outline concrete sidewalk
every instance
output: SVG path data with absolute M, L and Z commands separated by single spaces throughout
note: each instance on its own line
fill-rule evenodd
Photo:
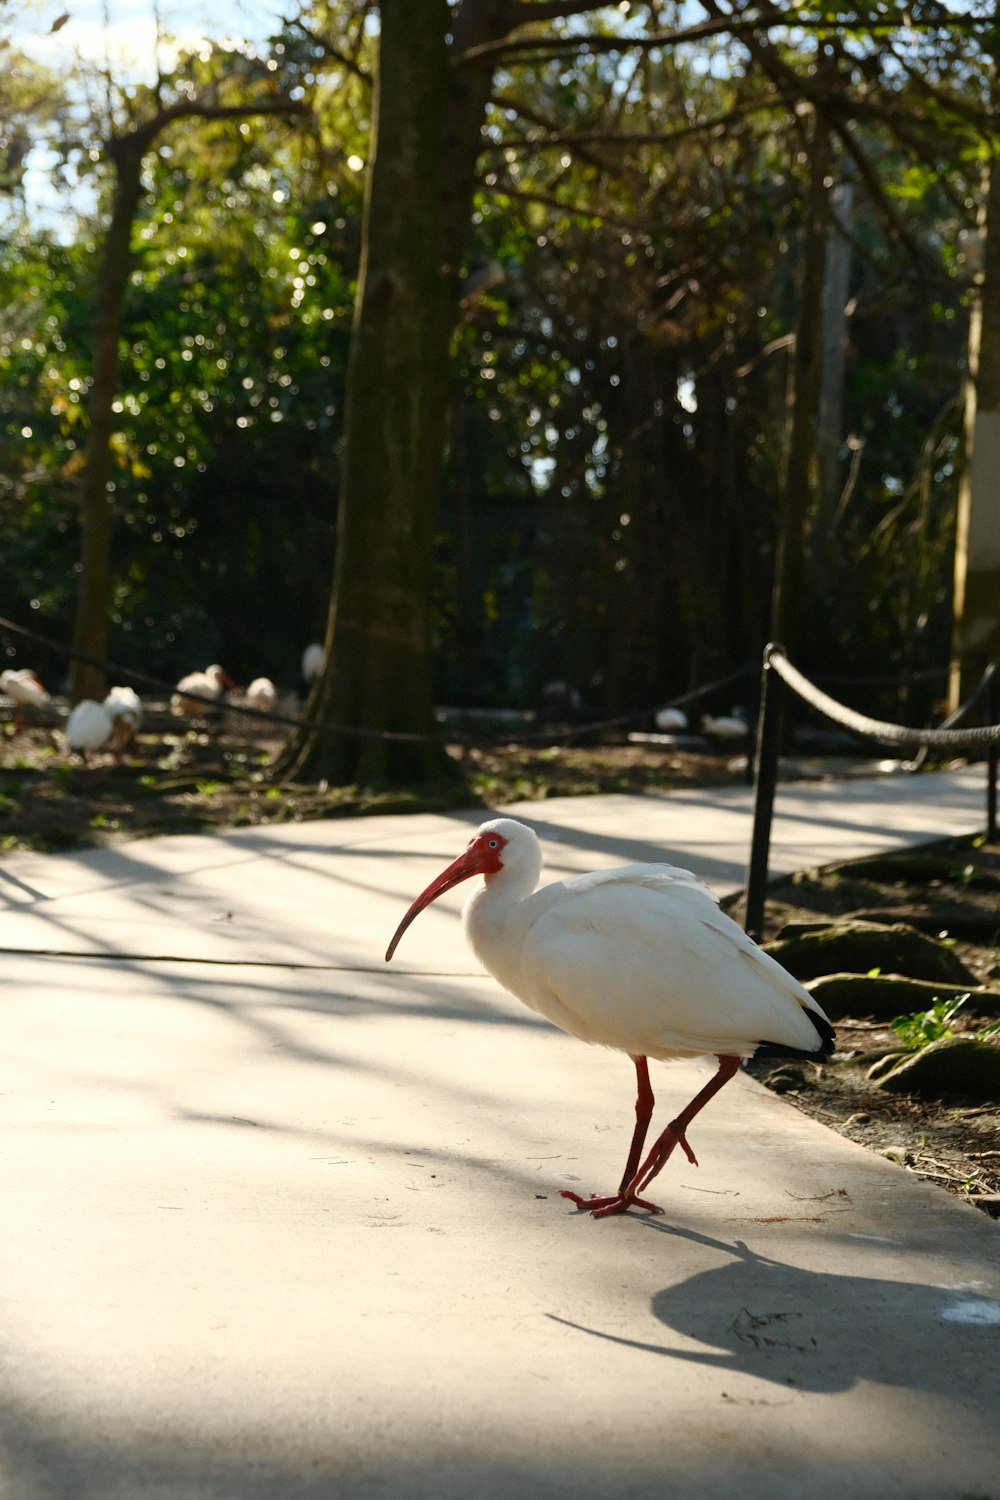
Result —
M 700 1171 L 674 1160 L 658 1185 L 666 1214 L 593 1221 L 557 1197 L 560 1186 L 614 1187 L 632 1124 L 632 1065 L 553 1030 L 479 974 L 461 943 L 458 890 L 422 915 L 390 969 L 381 962 L 386 942 L 412 895 L 462 847 L 478 814 L 332 822 L 135 843 L 77 856 L 0 861 L 0 936 L 4 973 L 0 1085 L 0 1186 L 6 1221 L 0 1248 L 0 1498 L 7 1500 L 387 1500 L 391 1497 L 727 1497 L 1000 1500 L 1000 1232 L 990 1220 L 818 1125 L 741 1075 L 696 1122 Z M 649 857 L 688 865 L 720 891 L 741 885 L 749 840 L 749 793 L 730 791 L 561 800 L 515 809 L 544 836 L 547 877 Z M 772 868 L 784 871 L 983 826 L 983 773 L 974 772 L 780 789 Z M 710 1072 L 701 1062 L 654 1068 L 661 1122 Z

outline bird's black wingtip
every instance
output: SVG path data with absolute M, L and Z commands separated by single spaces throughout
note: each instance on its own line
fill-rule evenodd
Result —
M 825 1015 L 806 1007 L 806 1013 L 816 1030 L 818 1045 L 813 1049 L 795 1048 L 787 1045 L 763 1040 L 753 1054 L 754 1058 L 801 1058 L 816 1061 L 825 1061 L 834 1053 L 836 1042 L 836 1034 L 833 1026 Z

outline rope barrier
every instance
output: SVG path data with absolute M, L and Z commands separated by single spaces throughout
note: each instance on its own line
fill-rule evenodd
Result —
M 873 718 L 855 711 L 826 694 L 793 666 L 781 647 L 773 644 L 765 648 L 765 665 L 773 668 L 790 689 L 811 707 L 842 727 L 860 735 L 887 743 L 933 747 L 952 750 L 979 748 L 1000 744 L 1000 724 L 960 730 L 952 729 L 917 729 Z M 962 706 L 964 712 L 984 689 L 985 677 L 968 703 Z
M 250 705 L 230 704 L 231 709 L 252 718 L 283 726 L 357 738 L 428 744 L 460 743 L 467 748 L 501 745 L 563 742 L 646 721 L 663 707 L 683 707 L 731 686 L 751 674 L 753 664 L 748 662 L 726 676 L 649 708 L 610 718 L 579 724 L 563 730 L 542 730 L 514 735 L 499 735 L 493 738 L 455 733 L 447 735 L 402 731 L 377 730 L 255 708 Z M 136 685 L 167 695 L 176 691 L 176 685 L 105 658 L 98 658 L 70 647 L 0 616 L 0 627 L 68 659 L 92 666 L 106 673 L 112 673 Z M 217 700 L 185 689 L 184 696 L 216 710 L 224 706 Z
M 764 910 L 773 807 L 776 792 L 781 729 L 781 690 L 784 685 L 820 714 L 853 733 L 887 743 L 921 746 L 920 755 L 904 769 L 917 770 L 927 749 L 935 747 L 949 751 L 979 749 L 987 753 L 987 838 L 992 841 L 996 836 L 997 761 L 1000 744 L 1000 723 L 962 730 L 953 728 L 917 729 L 884 721 L 857 712 L 823 692 L 790 662 L 782 646 L 772 643 L 765 647 L 753 777 L 754 791 L 750 856 L 745 887 L 744 928 L 758 942 L 763 936 Z M 997 716 L 997 667 L 991 663 L 969 697 L 944 723 L 952 726 L 985 695 L 987 714 Z

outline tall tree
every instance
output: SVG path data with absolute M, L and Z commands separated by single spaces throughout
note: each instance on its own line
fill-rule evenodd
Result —
M 343 727 L 343 734 L 307 727 L 291 742 L 278 770 L 301 779 L 402 783 L 440 775 L 447 762 L 429 739 L 432 721 L 429 591 L 432 545 L 443 454 L 448 350 L 458 311 L 459 270 L 468 236 L 484 116 L 506 40 L 521 28 L 606 9 L 585 0 L 395 0 L 382 0 L 378 79 L 357 310 L 346 413 L 337 560 L 326 642 L 327 667 L 310 703 L 310 719 Z
M 87 696 L 101 698 L 107 689 L 101 661 L 107 654 L 111 576 L 111 543 L 113 520 L 111 480 L 115 403 L 119 388 L 122 328 L 132 264 L 132 238 L 143 190 L 143 164 L 161 134 L 182 119 L 240 120 L 259 115 L 302 116 L 308 107 L 301 97 L 277 93 L 266 70 L 228 53 L 211 54 L 218 71 L 199 84 L 183 66 L 171 81 L 176 97 L 166 103 L 167 80 L 161 78 L 153 90 L 137 89 L 129 102 L 129 119 L 123 127 L 111 128 L 103 144 L 103 155 L 112 176 L 111 201 L 95 272 L 92 370 L 88 402 L 88 433 L 80 487 L 81 554 L 73 643 L 76 654 L 71 668 L 70 697 L 74 703 Z
M 984 172 L 985 185 L 978 229 L 983 255 L 974 290 L 970 329 L 964 418 L 966 459 L 959 495 L 955 562 L 953 655 L 950 678 L 949 707 L 956 709 L 987 663 L 1000 658 L 1000 149 L 994 140 Z M 992 103 L 995 111 L 1000 100 L 1000 47 L 998 43 L 990 65 Z
M 879 112 L 881 12 L 869 29 L 862 14 L 848 33 L 824 11 L 795 19 L 823 36 L 833 60 L 830 76 L 816 79 L 808 49 L 795 50 L 781 12 L 757 12 L 703 0 L 709 19 L 672 31 L 659 29 L 658 6 L 641 18 L 570 0 L 437 0 L 385 0 L 380 9 L 379 86 L 365 231 L 364 270 L 355 326 L 359 355 L 351 367 L 336 575 L 326 640 L 328 667 L 311 703 L 311 718 L 343 730 L 304 729 L 291 744 L 280 770 L 309 779 L 405 781 L 433 774 L 442 762 L 423 741 L 431 727 L 429 622 L 427 604 L 435 493 L 440 483 L 445 360 L 456 313 L 456 277 L 466 241 L 485 110 L 495 75 L 507 77 L 524 62 L 654 48 L 668 51 L 682 41 L 725 35 L 739 37 L 771 90 L 771 108 L 785 113 L 803 107 L 826 113 L 844 151 L 889 223 L 901 223 L 851 125 L 855 115 L 873 119 Z M 413 162 L 414 141 L 424 154 L 421 175 L 403 180 L 392 164 L 391 152 L 402 148 Z M 815 400 L 803 388 L 791 437 L 815 432 Z M 936 85 L 920 96 L 930 131 L 950 104 Z M 590 14 L 591 24 L 548 33 L 537 24 Z M 425 316 L 412 322 L 406 300 L 419 286 Z M 906 55 L 900 54 L 891 76 L 920 79 Z M 793 562 L 803 523 L 796 513 L 789 538 Z M 802 443 L 788 482 L 811 461 Z M 881 113 L 890 128 L 903 123 L 887 108 Z M 430 96 L 435 86 L 443 89 L 443 113 Z M 382 206 L 394 193 L 402 198 L 387 216 Z M 417 414 L 426 425 L 418 438 L 412 426 Z M 910 15 L 900 11 L 897 22 L 904 31 Z M 408 388 L 405 401 L 394 394 L 397 384 Z M 948 25 L 936 12 L 931 29 Z
M 449 345 L 457 314 L 460 263 L 471 213 L 482 122 L 494 74 L 489 45 L 524 22 L 591 8 L 516 0 L 464 0 L 452 9 L 445 0 L 382 0 L 373 130 L 343 444 L 340 517 L 332 603 L 326 638 L 328 666 L 311 702 L 311 718 L 349 727 L 343 736 L 307 729 L 290 746 L 280 769 L 294 777 L 396 784 L 440 775 L 448 763 L 431 740 L 432 712 L 429 604 L 433 538 L 443 462 Z
M 366 194 L 361 265 L 349 366 L 333 613 L 327 642 L 337 669 L 326 676 L 313 712 L 366 730 L 430 731 L 428 627 L 432 535 L 443 453 L 447 347 L 442 337 L 447 280 L 442 273 L 445 154 L 445 103 L 448 91 L 447 0 L 391 0 L 383 6 L 371 163 Z M 378 735 L 360 737 L 358 762 L 353 763 L 354 742 L 335 742 L 331 758 L 322 755 L 323 769 L 338 780 L 393 780 L 398 743 Z M 406 740 L 406 769 L 420 764 L 426 748 Z M 310 748 L 293 769 L 307 771 Z

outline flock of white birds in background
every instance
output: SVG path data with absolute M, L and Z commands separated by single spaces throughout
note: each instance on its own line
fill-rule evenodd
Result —
M 108 749 L 119 762 L 142 723 L 142 702 L 131 687 L 113 687 L 102 703 L 86 698 L 73 708 L 66 723 L 65 736 L 68 748 L 86 761 L 91 753 Z M 170 710 L 178 717 L 199 718 L 227 693 L 240 693 L 236 683 L 220 664 L 214 662 L 202 671 L 189 672 L 178 681 L 170 699 Z M 15 705 L 14 732 L 24 729 L 24 707 L 45 705 L 51 697 L 35 673 L 29 669 L 9 669 L 0 673 L 0 689 Z M 747 739 L 751 730 L 746 709 L 738 706 L 728 715 L 702 715 L 697 724 L 702 734 L 713 740 L 735 741 Z M 274 711 L 278 696 L 274 681 L 262 676 L 253 679 L 241 697 L 244 706 L 266 714 Z M 301 665 L 302 681 L 307 693 L 314 687 L 325 666 L 325 648 L 315 641 L 304 649 Z M 663 734 L 682 735 L 689 731 L 688 715 L 678 707 L 666 705 L 654 713 L 655 728 Z
M 70 710 L 63 733 L 68 749 L 88 763 L 92 755 L 107 750 L 120 762 L 143 722 L 143 704 L 137 692 L 129 686 L 112 687 L 103 701 L 83 699 Z M 264 675 L 254 678 L 243 694 L 222 666 L 214 662 L 203 671 L 187 673 L 178 681 L 170 697 L 170 711 L 179 718 L 200 718 L 227 693 L 239 694 L 239 705 L 262 713 L 274 712 L 279 694 L 273 681 Z M 25 727 L 25 707 L 42 707 L 50 701 L 50 695 L 33 670 L 24 668 L 4 670 L 0 675 L 0 692 L 13 702 L 15 710 L 13 724 L 15 734 Z M 303 651 L 302 676 L 306 688 L 310 690 L 322 672 L 325 660 L 323 647 L 313 642 Z
M 702 715 L 699 721 L 699 727 L 702 733 L 710 738 L 722 740 L 741 740 L 749 735 L 750 727 L 746 709 L 736 705 L 728 715 Z M 666 705 L 655 713 L 654 720 L 657 730 L 666 734 L 683 734 L 689 731 L 689 719 L 682 709 Z

